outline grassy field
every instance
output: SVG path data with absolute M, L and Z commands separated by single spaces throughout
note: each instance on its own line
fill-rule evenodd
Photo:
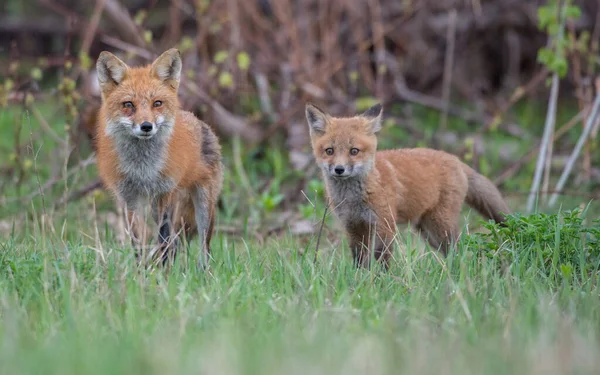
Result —
M 54 241 L 40 234 L 11 238 L 2 244 L 0 266 L 0 372 L 7 374 L 96 374 L 119 373 L 160 374 L 220 373 L 271 374 L 289 373 L 350 374 L 445 373 L 468 374 L 592 374 L 600 371 L 600 306 L 598 292 L 599 277 L 597 259 L 599 244 L 583 238 L 548 219 L 522 225 L 521 230 L 530 232 L 515 235 L 499 234 L 500 241 L 476 236 L 464 237 L 455 256 L 441 260 L 435 252 L 397 251 L 396 261 L 389 273 L 353 269 L 344 245 L 322 252 L 314 265 L 311 251 L 303 256 L 298 241 L 288 236 L 259 245 L 221 236 L 214 242 L 214 260 L 208 273 L 199 273 L 185 253 L 171 272 L 138 270 L 129 249 L 101 242 L 96 246 Z M 562 259 L 565 251 L 570 252 L 571 259 Z
M 212 242 L 214 258 L 207 273 L 195 269 L 195 242 L 170 271 L 138 269 L 131 248 L 119 242 L 108 219 L 113 205 L 105 194 L 93 194 L 64 208 L 53 205 L 60 197 L 94 179 L 94 168 L 84 169 L 41 195 L 28 196 L 53 176 L 61 175 L 59 143 L 41 131 L 38 123 L 17 110 L 0 113 L 0 130 L 7 135 L 21 123 L 21 142 L 31 146 L 16 156 L 12 135 L 0 139 L 0 156 L 24 171 L 20 184 L 16 176 L 3 191 L 0 221 L 4 225 L 0 238 L 0 374 L 283 374 L 447 374 L 595 374 L 600 372 L 600 228 L 597 204 L 586 206 L 582 212 L 561 212 L 555 215 L 514 216 L 507 228 L 483 227 L 474 214 L 464 221 L 470 235 L 462 236 L 455 253 L 445 260 L 408 233 L 400 232 L 391 271 L 353 269 L 345 240 L 329 218 L 316 263 L 314 259 L 315 235 L 298 236 L 288 232 L 262 239 L 252 235 L 256 222 L 276 222 L 286 199 L 281 197 L 280 183 L 300 178 L 288 169 L 276 147 L 258 162 L 249 157 L 253 150 L 244 150 L 243 164 L 235 166 L 235 147 L 226 146 L 228 172 L 218 234 Z M 61 121 L 47 115 L 59 139 L 65 135 Z M 308 181 L 305 191 L 322 189 L 317 180 Z M 491 174 L 499 168 L 493 155 L 487 163 Z M 566 208 L 576 208 L 580 201 L 562 201 Z M 520 201 L 513 198 L 511 204 L 518 213 Z M 261 176 L 274 175 L 266 186 Z M 297 207 L 310 218 L 310 208 Z M 317 193 L 314 200 L 319 208 L 322 203 Z M 531 175 L 529 166 L 522 173 Z

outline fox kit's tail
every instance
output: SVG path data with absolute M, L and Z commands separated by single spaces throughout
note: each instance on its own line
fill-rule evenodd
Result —
M 488 179 L 471 168 L 465 165 L 465 169 L 468 179 L 468 190 L 466 200 L 467 204 L 478 211 L 481 215 L 498 223 L 504 222 L 506 217 L 502 214 L 510 214 L 510 210 L 507 205 L 496 186 Z

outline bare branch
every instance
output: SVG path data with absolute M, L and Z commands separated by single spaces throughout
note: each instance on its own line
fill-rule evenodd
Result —
M 599 114 L 600 110 L 600 93 L 598 93 L 595 99 L 591 114 L 589 116 L 584 129 L 575 147 L 568 160 L 561 176 L 555 188 L 555 193 L 550 197 L 549 205 L 551 208 L 555 204 L 559 193 L 563 188 L 579 155 L 588 137 L 596 123 L 600 118 Z

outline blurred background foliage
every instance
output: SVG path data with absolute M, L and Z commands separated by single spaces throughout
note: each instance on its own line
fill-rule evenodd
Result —
M 178 47 L 184 56 L 184 76 L 180 91 L 181 104 L 213 127 L 223 141 L 227 174 L 221 205 L 220 230 L 227 232 L 251 234 L 260 238 L 291 229 L 293 233 L 313 233 L 324 211 L 323 185 L 312 157 L 303 113 L 305 101 L 312 101 L 336 115 L 351 115 L 381 101 L 384 105 L 385 125 L 380 138 L 380 148 L 405 147 L 436 147 L 453 153 L 490 178 L 504 191 L 514 211 L 522 211 L 530 187 L 546 118 L 551 74 L 560 72 L 560 87 L 552 142 L 541 191 L 551 192 L 587 120 L 597 90 L 595 86 L 599 64 L 600 6 L 597 0 L 563 2 L 535 0 L 276 0 L 4 0 L 0 8 L 0 230 L 12 230 L 15 223 L 31 222 L 50 212 L 59 218 L 89 220 L 92 212 L 102 212 L 107 225 L 114 225 L 114 204 L 97 179 L 93 149 L 95 114 L 100 102 L 94 67 L 99 52 L 108 49 L 130 64 L 146 64 L 167 48 Z M 584 205 L 599 194 L 600 159 L 595 140 L 598 128 L 596 123 L 559 202 L 569 207 Z M 548 210 L 545 194 L 541 195 L 540 210 Z M 558 8 L 571 10 L 567 17 L 559 17 Z

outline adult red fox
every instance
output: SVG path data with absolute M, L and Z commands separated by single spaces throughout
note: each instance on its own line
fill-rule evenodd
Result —
M 182 67 L 182 61 L 178 50 L 170 49 L 157 58 L 152 64 L 141 67 L 129 67 L 114 55 L 105 51 L 101 53 L 97 61 L 98 80 L 101 88 L 102 104 L 98 114 L 98 126 L 95 133 L 99 174 L 105 185 L 126 205 L 128 223 L 133 229 L 134 243 L 140 239 L 133 217 L 145 199 L 150 201 L 153 219 L 159 226 L 159 253 L 163 261 L 173 258 L 179 242 L 176 235 L 183 230 L 189 238 L 198 233 L 202 249 L 199 264 L 205 267 L 210 251 L 210 243 L 216 215 L 216 203 L 223 185 L 223 170 L 219 140 L 208 125 L 199 120 L 191 113 L 181 110 L 177 95 Z
M 433 247 L 440 249 L 445 255 L 459 234 L 459 221 L 461 209 L 464 202 L 477 210 L 484 217 L 500 222 L 506 221 L 504 215 L 510 212 L 500 193 L 490 180 L 476 172 L 453 155 L 437 150 L 420 148 L 377 151 L 377 133 L 381 128 L 382 108 L 380 104 L 375 105 L 361 115 L 343 118 L 331 116 L 309 102 L 305 109 L 314 156 L 323 174 L 327 194 L 336 215 L 341 221 L 347 233 L 355 264 L 359 266 L 368 266 L 371 250 L 376 259 L 383 259 L 384 266 L 388 264 L 391 253 L 390 246 L 396 232 L 396 225 L 412 223 Z

